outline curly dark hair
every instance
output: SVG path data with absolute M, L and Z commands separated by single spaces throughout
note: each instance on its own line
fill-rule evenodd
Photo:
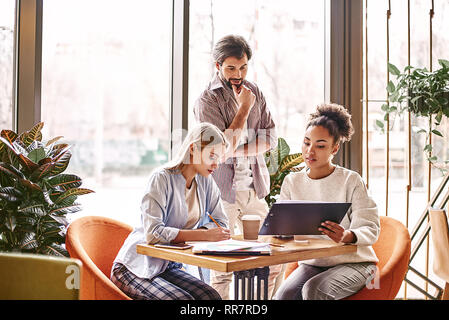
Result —
M 342 106 L 334 103 L 328 104 L 322 104 L 317 106 L 316 112 L 311 114 L 306 129 L 312 126 L 321 126 L 327 129 L 329 133 L 334 139 L 334 144 L 342 142 L 349 141 L 354 132 L 353 126 L 351 120 L 351 116 L 346 109 Z

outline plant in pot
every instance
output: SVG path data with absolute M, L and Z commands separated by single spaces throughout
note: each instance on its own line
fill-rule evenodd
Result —
M 395 116 L 400 115 L 407 111 L 418 117 L 424 117 L 428 118 L 429 128 L 422 128 L 417 132 L 426 134 L 426 143 L 424 149 L 427 156 L 427 160 L 433 163 L 437 160 L 436 156 L 432 155 L 432 146 L 429 142 L 432 133 L 443 138 L 443 134 L 438 129 L 444 116 L 449 118 L 449 61 L 440 58 L 439 62 L 440 68 L 431 72 L 424 68 L 418 68 L 411 66 L 405 66 L 403 73 L 394 65 L 389 62 L 388 67 L 389 73 L 396 76 L 396 81 L 390 80 L 387 86 L 389 104 L 384 104 L 381 108 L 384 112 L 384 120 L 391 116 L 394 124 Z M 376 120 L 376 124 L 383 132 L 385 129 L 384 121 Z
M 0 134 L 0 251 L 14 251 L 61 256 L 69 256 L 64 246 L 66 228 L 68 224 L 67 215 L 81 210 L 80 205 L 75 202 L 78 196 L 93 192 L 92 190 L 81 188 L 82 180 L 77 175 L 63 173 L 68 166 L 71 156 L 70 145 L 58 142 L 62 136 L 50 140 L 46 143 L 42 142 L 42 135 L 41 130 L 44 124 L 40 122 L 28 131 L 18 134 L 10 130 L 2 130 Z
M 290 148 L 286 141 L 282 138 L 278 138 L 278 143 L 276 148 L 264 154 L 265 160 L 270 176 L 270 193 L 264 198 L 270 208 L 276 201 L 277 197 L 280 193 L 281 187 L 284 180 L 287 175 L 292 172 L 300 172 L 305 166 L 298 166 L 304 162 L 301 153 L 290 154 Z

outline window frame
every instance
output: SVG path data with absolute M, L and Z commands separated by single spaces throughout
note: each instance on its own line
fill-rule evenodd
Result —
M 43 0 L 16 0 L 16 10 L 15 33 L 14 49 L 13 102 L 13 129 L 19 133 L 30 128 L 41 119 L 41 86 L 42 40 L 42 16 Z
M 355 133 L 351 142 L 344 145 L 334 160 L 340 165 L 356 171 L 362 174 L 362 73 L 362 42 L 363 13 L 362 0 L 326 0 L 325 20 L 331 22 L 326 26 L 325 43 L 325 97 L 327 101 L 341 104 L 348 108 L 352 116 Z M 41 119 L 42 30 L 43 0 L 16 0 L 16 18 L 14 67 L 13 128 L 20 132 L 30 128 Z M 188 131 L 188 77 L 189 45 L 189 8 L 190 0 L 172 0 L 172 32 L 170 67 L 170 135 L 179 130 Z M 172 135 L 170 142 L 174 140 Z

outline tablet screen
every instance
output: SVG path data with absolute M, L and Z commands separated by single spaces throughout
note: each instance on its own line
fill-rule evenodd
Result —
M 350 203 L 323 202 L 313 201 L 303 201 L 289 200 L 276 202 L 272 207 L 265 220 L 259 233 L 261 235 L 322 235 L 318 229 L 323 221 L 332 221 L 339 224 L 352 204 Z

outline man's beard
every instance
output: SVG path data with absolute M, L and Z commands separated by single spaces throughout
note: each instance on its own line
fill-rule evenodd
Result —
M 221 71 L 219 73 L 220 77 L 231 90 L 233 90 L 233 85 L 238 89 L 240 89 L 240 88 L 243 83 L 243 79 L 230 78 L 229 80 L 226 80 L 224 76 Z M 232 80 L 236 81 L 240 81 L 239 84 L 233 84 L 231 82 Z
M 239 90 L 243 82 L 242 79 L 240 79 L 230 78 L 227 82 L 226 80 L 227 85 L 232 89 L 234 88 L 231 86 L 235 86 L 237 90 Z M 234 80 L 241 81 L 237 84 L 232 84 L 231 81 L 233 80 L 236 81 Z

